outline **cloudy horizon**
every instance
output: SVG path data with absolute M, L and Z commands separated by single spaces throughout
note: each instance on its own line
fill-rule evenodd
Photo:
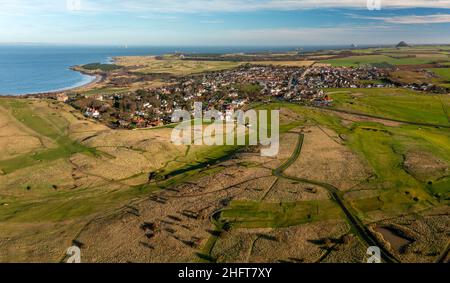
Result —
M 99 45 L 144 45 L 161 46 L 165 45 L 206 46 L 254 46 L 263 45 L 270 46 L 370 44 L 393 44 L 403 40 L 415 44 L 450 43 L 450 0 L 381 0 L 381 10 L 368 9 L 367 0 L 189 0 L 182 1 L 141 0 L 0 0 L 0 43 L 80 44 Z

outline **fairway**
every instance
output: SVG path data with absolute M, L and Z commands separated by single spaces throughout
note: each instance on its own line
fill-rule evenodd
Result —
M 118 65 L 130 68 L 131 71 L 135 73 L 146 74 L 159 74 L 182 75 L 186 75 L 210 71 L 218 71 L 233 68 L 239 66 L 241 63 L 221 61 L 195 61 L 175 59 L 171 57 L 162 59 L 157 59 L 154 57 L 119 57 L 115 58 Z
M 7 174 L 17 170 L 31 166 L 43 162 L 47 162 L 63 158 L 67 158 L 76 153 L 83 153 L 93 156 L 97 156 L 102 153 L 95 149 L 87 147 L 77 142 L 70 139 L 67 135 L 68 122 L 61 117 L 48 112 L 34 112 L 25 101 L 14 100 L 8 101 L 2 100 L 0 104 L 7 108 L 13 108 L 12 114 L 20 122 L 27 127 L 32 129 L 43 137 L 49 138 L 56 144 L 56 148 L 53 148 L 36 152 L 31 156 L 27 154 L 8 160 L 0 161 L 0 168 Z
M 447 109 L 450 104 L 450 97 L 443 95 L 424 94 L 408 90 L 402 89 L 344 89 L 340 90 L 328 90 L 329 95 L 334 99 L 334 106 L 336 109 L 347 110 L 389 118 L 412 122 L 423 123 L 427 123 L 450 126 L 450 117 Z

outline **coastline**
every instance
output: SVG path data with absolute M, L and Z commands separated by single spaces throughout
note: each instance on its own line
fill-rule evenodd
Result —
M 15 97 L 22 97 L 26 98 L 33 97 L 37 97 L 51 95 L 74 91 L 81 90 L 85 88 L 89 88 L 93 87 L 98 84 L 103 82 L 107 77 L 107 75 L 103 73 L 100 74 L 98 73 L 93 74 L 80 69 L 80 66 L 73 66 L 69 69 L 75 72 L 77 72 L 83 75 L 93 77 L 93 79 L 89 82 L 85 84 L 80 85 L 63 89 L 45 92 L 36 93 L 19 95 L 17 96 L 12 96 Z M 108 64 L 114 64 L 116 60 L 116 57 L 109 57 L 108 60 L 109 60 Z
M 33 97 L 37 98 L 69 92 L 85 89 L 83 88 L 90 88 L 102 82 L 106 79 L 106 75 L 102 74 L 90 74 L 77 69 L 75 68 L 77 67 L 71 67 L 70 69 L 75 72 L 79 72 L 83 75 L 89 76 L 94 78 L 91 81 L 84 84 L 66 88 L 52 91 L 33 93 L 17 95 L 1 95 L 0 98 L 33 98 Z
M 87 72 L 81 69 L 79 64 L 68 68 L 72 71 L 81 73 L 83 75 L 93 77 L 89 82 L 83 83 L 81 85 L 69 86 L 70 87 L 55 90 L 47 91 L 32 93 L 18 94 L 0 95 L 0 98 L 6 97 L 7 98 L 21 98 L 44 97 L 54 95 L 62 93 L 69 93 L 74 91 L 78 91 L 95 87 L 96 85 L 101 83 L 105 81 L 108 77 L 108 73 L 95 73 Z M 118 55 L 106 57 L 105 64 L 116 64 L 119 58 L 126 57 L 142 56 L 151 57 L 155 57 L 159 55 L 153 55 L 148 54 L 144 55 Z M 320 49 L 315 49 L 315 51 L 304 51 L 307 53 L 322 51 L 327 50 L 344 50 L 344 46 L 333 49 L 326 49 L 328 48 Z M 372 48 L 369 46 L 365 46 L 360 49 Z

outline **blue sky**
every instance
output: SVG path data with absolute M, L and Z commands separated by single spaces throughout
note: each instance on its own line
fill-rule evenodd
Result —
M 392 44 L 402 40 L 413 43 L 450 43 L 450 0 L 369 0 L 381 2 L 381 10 L 368 10 L 366 0 L 117 0 L 0 0 L 0 43 L 47 43 L 70 44 L 115 45 L 138 45 L 219 46 L 246 45 L 283 46 L 335 44 Z

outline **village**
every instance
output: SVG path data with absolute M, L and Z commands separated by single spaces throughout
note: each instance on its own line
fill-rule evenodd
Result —
M 178 109 L 192 111 L 195 102 L 202 102 L 205 111 L 214 109 L 224 113 L 244 108 L 255 102 L 283 101 L 301 103 L 324 107 L 331 106 L 333 101 L 324 91 L 331 88 L 382 88 L 395 87 L 395 84 L 385 79 L 387 75 L 384 69 L 367 66 L 355 68 L 345 67 L 313 66 L 309 67 L 291 67 L 264 65 L 243 65 L 233 69 L 186 76 L 178 78 L 170 78 L 165 85 L 158 88 L 140 89 L 135 91 L 107 94 L 86 95 L 80 94 L 70 97 L 65 94 L 58 94 L 56 99 L 70 104 L 84 113 L 87 118 L 97 119 L 112 128 L 121 128 L 128 129 L 157 127 L 171 123 L 171 114 Z M 404 87 L 416 88 L 421 87 L 413 85 Z

